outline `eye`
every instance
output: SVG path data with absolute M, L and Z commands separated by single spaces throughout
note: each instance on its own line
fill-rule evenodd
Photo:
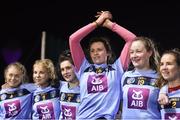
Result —
M 94 49 L 91 49 L 90 52 L 93 53 L 94 51 Z
M 68 70 L 70 70 L 72 68 L 69 66 L 65 68 Z
M 62 71 L 64 71 L 64 68 L 59 69 Z
M 163 66 L 163 63 L 161 61 L 160 66 Z
M 133 54 L 133 51 L 128 52 L 131 54 Z

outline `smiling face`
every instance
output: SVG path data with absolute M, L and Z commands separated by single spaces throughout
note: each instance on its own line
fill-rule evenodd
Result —
M 61 73 L 64 79 L 68 82 L 73 82 L 74 81 L 76 77 L 74 71 L 73 66 L 69 60 L 65 60 L 60 63 L 60 67 Z
M 92 43 L 92 44 L 90 48 L 90 55 L 92 60 L 94 64 L 102 64 L 107 63 L 107 60 L 108 54 L 104 45 L 102 42 L 96 42 Z
M 14 66 L 12 66 L 8 68 L 5 74 L 6 83 L 7 83 L 9 88 L 13 88 L 17 87 L 21 84 L 23 76 L 22 72 Z
M 180 71 L 180 66 L 179 68 L 176 62 L 175 56 L 171 54 L 165 54 L 161 57 L 160 66 L 160 70 L 161 74 L 165 80 L 172 81 L 178 79 L 176 78 L 180 78 L 180 73 L 179 75 Z
M 49 81 L 48 83 L 49 79 L 49 74 L 46 68 L 40 63 L 39 64 L 35 64 L 33 70 L 33 79 L 36 85 L 43 87 L 45 87 L 49 85 Z
M 130 58 L 132 63 L 135 68 L 140 69 L 149 69 L 149 59 L 152 54 L 152 53 L 151 51 L 147 51 L 147 48 L 146 50 L 145 46 L 142 41 L 138 40 L 137 41 L 133 41 L 133 42 L 130 48 Z

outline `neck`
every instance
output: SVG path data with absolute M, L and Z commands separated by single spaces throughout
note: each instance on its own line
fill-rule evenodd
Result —
M 177 78 L 177 79 L 169 81 L 168 83 L 168 87 L 171 88 L 175 87 L 180 86 L 180 78 Z
M 79 80 L 76 79 L 78 78 L 74 79 L 73 81 L 69 82 L 68 83 L 69 88 L 73 88 L 79 85 Z
M 49 83 L 45 83 L 40 85 L 37 84 L 39 87 L 44 88 L 48 87 L 50 84 Z
M 151 70 L 151 68 L 149 64 L 148 65 L 136 67 L 134 68 L 140 71 L 144 71 Z

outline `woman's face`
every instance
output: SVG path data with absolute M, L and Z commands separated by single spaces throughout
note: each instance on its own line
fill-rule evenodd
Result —
M 169 81 L 176 80 L 179 76 L 180 78 L 180 69 L 177 64 L 174 55 L 170 54 L 165 54 L 161 57 L 160 64 L 160 72 L 164 79 Z
M 153 52 L 148 52 L 145 47 L 143 43 L 144 42 L 137 40 L 139 41 L 134 41 L 131 46 L 130 49 L 130 57 L 131 61 L 135 68 L 140 69 L 149 69 L 149 59 L 152 53 Z
M 40 64 L 38 64 L 34 66 L 33 73 L 33 79 L 36 85 L 43 87 L 45 87 L 49 85 L 49 75 L 47 69 Z
M 61 73 L 63 77 L 67 82 L 71 82 L 75 80 L 76 77 L 74 72 L 73 65 L 67 60 L 64 61 L 60 63 L 60 67 Z
M 92 43 L 92 44 L 90 48 L 90 55 L 92 60 L 94 64 L 102 64 L 107 63 L 107 60 L 108 54 L 104 45 L 102 42 L 96 42 Z
M 11 66 L 11 68 L 10 66 L 5 74 L 6 83 L 8 84 L 8 87 L 13 88 L 17 87 L 21 84 L 23 77 L 23 76 L 22 72 L 15 67 L 16 66 Z

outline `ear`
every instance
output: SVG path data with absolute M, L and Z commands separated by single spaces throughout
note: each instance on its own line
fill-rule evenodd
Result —
M 149 52 L 148 50 L 149 57 L 152 56 L 153 53 L 151 49 Z
M 109 52 L 107 52 L 107 57 L 111 57 L 111 53 Z

